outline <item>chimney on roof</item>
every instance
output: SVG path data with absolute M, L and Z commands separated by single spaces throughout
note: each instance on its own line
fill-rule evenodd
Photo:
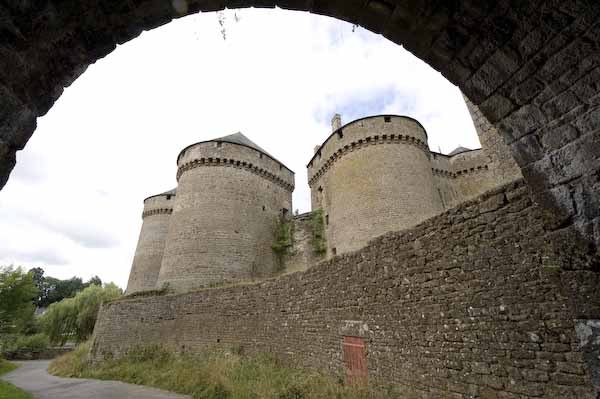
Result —
M 342 126 L 341 115 L 337 113 L 333 116 L 331 123 L 332 123 L 332 131 L 336 131 L 337 130 Z

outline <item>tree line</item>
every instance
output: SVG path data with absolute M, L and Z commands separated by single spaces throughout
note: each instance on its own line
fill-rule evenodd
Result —
M 65 280 L 44 276 L 43 268 L 34 268 L 28 271 L 10 266 L 0 266 L 0 352 L 19 349 L 36 349 L 50 343 L 62 345 L 68 341 L 81 342 L 91 337 L 101 303 L 119 298 L 123 291 L 113 283 L 103 284 L 100 278 L 96 276 L 85 282 L 81 278 L 75 277 Z M 28 348 L 28 346 L 36 346 L 36 348 Z

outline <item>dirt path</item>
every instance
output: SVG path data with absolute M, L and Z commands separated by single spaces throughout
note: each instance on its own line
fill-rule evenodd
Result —
M 27 361 L 23 362 L 14 362 L 21 367 L 0 377 L 0 379 L 7 381 L 26 391 L 32 393 L 36 399 L 164 399 L 190 399 L 190 397 L 150 388 L 118 382 L 81 379 L 61 378 L 49 375 L 46 371 L 50 361 Z

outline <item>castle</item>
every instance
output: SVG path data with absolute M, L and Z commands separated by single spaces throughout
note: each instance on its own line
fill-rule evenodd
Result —
M 372 239 L 383 234 L 412 227 L 504 182 L 494 171 L 494 163 L 486 149 L 471 150 L 461 147 L 446 155 L 429 150 L 427 132 L 418 121 L 407 116 L 381 115 L 367 117 L 342 125 L 341 116 L 336 114 L 332 121 L 332 133 L 315 151 L 307 166 L 313 213 L 291 215 L 294 173 L 281 162 L 240 133 L 194 144 L 182 150 L 177 159 L 177 188 L 144 200 L 143 222 L 127 287 L 127 294 L 167 287 L 178 292 L 239 281 L 264 278 L 286 271 L 305 270 L 319 261 L 362 248 Z M 476 126 L 481 138 L 481 126 Z
M 295 174 L 243 135 L 237 134 L 191 145 L 178 156 L 178 188 L 144 200 L 143 223 L 125 298 L 101 306 L 90 349 L 92 361 L 118 358 L 140 345 L 159 345 L 173 352 L 190 353 L 238 348 L 246 353 L 272 353 L 288 365 L 324 371 L 352 383 L 357 376 L 374 386 L 391 387 L 407 398 L 597 398 L 600 387 L 598 376 L 600 331 L 600 282 L 597 255 L 579 240 L 577 230 L 552 218 L 544 207 L 538 204 L 499 134 L 475 106 L 467 101 L 483 149 L 459 148 L 447 155 L 429 151 L 425 130 L 414 118 L 380 114 L 344 124 L 336 114 L 330 136 L 316 149 L 307 166 L 313 212 L 295 216 L 290 213 Z

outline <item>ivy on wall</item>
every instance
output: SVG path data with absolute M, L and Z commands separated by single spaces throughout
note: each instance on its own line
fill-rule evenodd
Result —
M 278 257 L 279 261 L 279 269 L 281 270 L 284 265 L 284 259 L 285 255 L 289 254 L 291 249 L 293 248 L 293 228 L 294 228 L 292 220 L 284 216 L 280 216 L 275 231 L 275 239 L 273 244 L 272 249 Z
M 322 209 L 317 209 L 312 212 L 311 216 L 312 222 L 312 244 L 314 253 L 320 255 L 324 255 L 326 252 L 326 243 L 323 213 Z

